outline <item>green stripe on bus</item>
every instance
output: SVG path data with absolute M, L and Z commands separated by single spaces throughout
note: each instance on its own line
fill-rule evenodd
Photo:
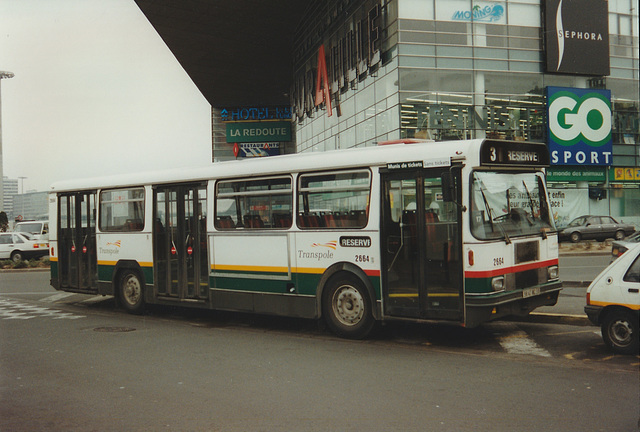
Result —
M 243 272 L 247 277 L 238 277 L 239 272 L 228 272 L 228 276 L 222 271 L 218 271 L 210 275 L 210 284 L 212 288 L 271 293 L 288 293 L 292 283 L 296 290 L 295 293 L 302 295 L 316 295 L 316 290 L 323 275 L 314 273 L 293 273 L 290 280 L 277 280 L 269 279 L 268 276 L 282 276 L 286 277 L 287 273 L 271 273 L 265 274 L 257 272 Z M 376 299 L 380 299 L 380 277 L 368 277 L 373 286 L 376 294 Z
M 97 267 L 98 281 L 103 282 L 111 282 L 113 279 L 113 274 L 116 266 L 112 265 L 104 265 L 98 264 Z M 146 284 L 149 285 L 154 284 L 154 274 L 153 267 L 140 267 Z

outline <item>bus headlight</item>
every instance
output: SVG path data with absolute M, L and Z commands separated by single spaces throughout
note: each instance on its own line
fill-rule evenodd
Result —
M 497 276 L 499 277 L 494 277 L 491 282 L 492 288 L 495 291 L 500 291 L 504 290 L 504 276 Z
M 559 275 L 558 268 L 558 266 L 552 266 L 548 267 L 548 280 L 551 280 L 558 279 Z

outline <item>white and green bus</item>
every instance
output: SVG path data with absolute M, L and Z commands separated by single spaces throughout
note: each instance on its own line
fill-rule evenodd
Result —
M 508 315 L 525 315 L 537 307 L 555 304 L 562 285 L 558 278 L 558 240 L 546 189 L 544 168 L 550 161 L 545 144 L 484 139 L 444 142 L 392 142 L 374 147 L 216 163 L 206 167 L 63 182 L 53 184 L 50 196 L 51 285 L 61 291 L 115 296 L 124 309 L 139 314 L 146 304 L 178 305 L 325 320 L 338 336 L 364 338 L 377 320 L 451 321 L 469 327 Z

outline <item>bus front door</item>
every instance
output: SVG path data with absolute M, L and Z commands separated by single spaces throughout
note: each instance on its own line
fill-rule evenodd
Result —
M 382 221 L 382 273 L 385 314 L 391 316 L 464 321 L 464 302 L 461 248 L 461 215 L 459 207 L 454 202 L 444 202 L 441 176 L 447 169 L 392 171 L 383 174 Z
M 154 198 L 154 225 L 153 229 L 156 294 L 159 298 L 183 301 L 205 301 L 208 297 L 208 269 L 206 223 L 206 185 L 180 185 L 178 186 L 163 186 L 155 189 Z
M 58 196 L 59 244 L 58 249 L 58 266 L 60 287 L 72 290 L 92 292 L 97 291 L 96 217 L 96 192 L 81 192 L 80 193 L 62 194 Z

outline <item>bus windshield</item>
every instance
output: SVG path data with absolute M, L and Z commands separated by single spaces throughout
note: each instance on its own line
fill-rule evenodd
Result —
M 504 239 L 508 241 L 509 237 L 518 236 L 525 236 L 550 231 L 556 231 L 554 225 L 544 187 L 544 177 L 542 173 L 518 172 L 474 171 L 472 176 L 471 195 L 471 231 L 476 238 L 484 240 Z

